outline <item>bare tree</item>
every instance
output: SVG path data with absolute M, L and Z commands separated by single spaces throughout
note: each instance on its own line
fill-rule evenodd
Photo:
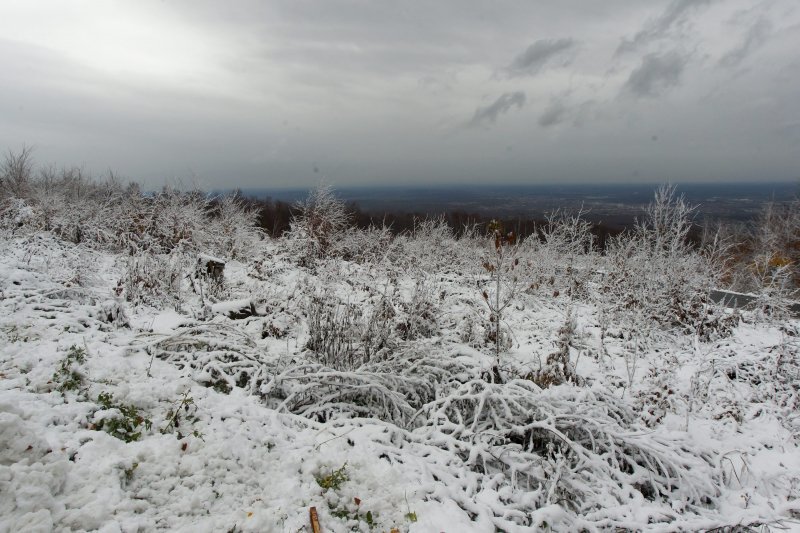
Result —
M 2 164 L 0 164 L 0 199 L 13 198 L 24 198 L 30 193 L 30 184 L 33 173 L 33 160 L 32 156 L 33 148 L 29 146 L 23 146 L 19 152 L 8 151 Z

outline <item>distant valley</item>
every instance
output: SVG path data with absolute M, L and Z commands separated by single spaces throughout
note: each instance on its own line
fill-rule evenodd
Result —
M 336 193 L 342 200 L 355 203 L 363 211 L 374 214 L 389 213 L 417 213 L 424 215 L 459 212 L 489 217 L 541 219 L 548 213 L 557 209 L 576 210 L 583 208 L 587 219 L 611 226 L 626 226 L 642 215 L 644 207 L 650 202 L 657 184 L 609 185 L 571 185 L 462 186 L 398 187 L 336 187 Z M 764 204 L 770 201 L 785 202 L 795 198 L 799 185 L 791 181 L 771 183 L 738 183 L 678 184 L 678 193 L 684 195 L 689 203 L 697 206 L 696 222 L 706 219 L 744 222 L 756 217 Z M 309 193 L 307 189 L 246 188 L 241 190 L 245 196 L 293 202 L 303 199 Z

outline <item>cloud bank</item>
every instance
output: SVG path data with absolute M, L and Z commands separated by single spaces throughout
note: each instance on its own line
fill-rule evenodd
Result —
M 570 181 L 799 179 L 800 139 L 795 126 L 800 116 L 800 4 L 795 0 L 594 0 L 523 2 L 500 0 L 490 5 L 476 0 L 387 3 L 332 0 L 322 3 L 276 0 L 238 0 L 234 6 L 211 1 L 29 0 L 0 2 L 0 118 L 0 152 L 31 144 L 41 164 L 82 165 L 86 172 L 101 176 L 109 169 L 152 188 L 177 180 L 209 188 L 302 186 L 317 182 L 317 169 L 336 185 L 440 183 Z

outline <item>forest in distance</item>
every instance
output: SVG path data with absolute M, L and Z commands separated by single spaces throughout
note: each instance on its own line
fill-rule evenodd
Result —
M 419 218 L 446 214 L 450 212 L 485 219 L 519 219 L 541 220 L 550 212 L 558 210 L 584 211 L 586 219 L 613 229 L 620 229 L 632 225 L 637 217 L 641 218 L 658 183 L 602 184 L 583 184 L 464 185 L 458 184 L 434 186 L 335 186 L 338 197 L 358 209 L 375 217 L 385 214 L 411 214 Z M 697 221 L 716 220 L 746 222 L 756 217 L 764 204 L 771 202 L 784 203 L 798 195 L 798 182 L 755 182 L 677 183 L 675 188 L 690 204 L 697 206 L 695 217 Z M 304 199 L 308 193 L 308 188 L 281 189 L 259 188 L 242 188 L 237 191 L 245 197 L 293 204 Z M 234 191 L 219 190 L 212 193 L 224 195 Z
M 609 238 L 633 227 L 643 216 L 657 184 L 571 184 L 553 185 L 402 187 L 337 187 L 335 193 L 347 208 L 350 221 L 355 227 L 366 229 L 372 226 L 385 226 L 393 233 L 412 232 L 416 223 L 427 218 L 441 218 L 457 235 L 474 226 L 485 229 L 492 220 L 500 221 L 504 227 L 521 237 L 526 237 L 546 226 L 548 216 L 556 212 L 581 213 L 581 217 L 589 223 L 595 246 L 603 251 Z M 728 233 L 746 234 L 763 214 L 767 205 L 784 210 L 797 196 L 798 184 L 793 182 L 763 183 L 748 183 L 678 184 L 674 190 L 693 206 L 692 223 L 687 238 L 698 245 L 705 231 L 723 225 Z M 212 195 L 236 194 L 257 212 L 260 227 L 275 238 L 289 230 L 298 205 L 308 196 L 309 189 L 269 189 L 243 188 L 229 191 L 213 191 Z

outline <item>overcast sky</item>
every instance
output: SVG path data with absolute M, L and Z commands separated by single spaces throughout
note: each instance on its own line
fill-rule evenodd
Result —
M 109 169 L 153 187 L 174 180 L 197 182 L 201 186 L 304 186 L 325 177 L 335 185 L 465 183 L 787 180 L 800 179 L 800 2 L 796 0 L 702 0 L 402 1 L 193 1 L 2 0 L 0 8 L 0 150 L 33 145 L 38 164 L 80 165 L 97 176 Z

